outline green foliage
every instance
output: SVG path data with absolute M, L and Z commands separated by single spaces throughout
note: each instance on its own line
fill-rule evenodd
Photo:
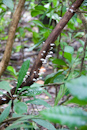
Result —
M 12 75 L 13 75 L 16 79 L 18 75 L 18 71 L 17 73 L 16 71 L 12 66 L 8 66 L 7 69 L 10 73 Z
M 86 125 L 87 121 L 87 112 L 86 112 L 79 108 L 71 108 L 63 106 L 59 106 L 61 107 L 55 107 L 44 110 L 39 113 L 45 118 L 43 119 L 46 119 L 52 122 L 61 124 L 62 125 L 66 125 L 71 128 L 75 128 L 76 126 L 79 127 L 85 125 Z
M 12 0 L 3 0 L 3 3 L 12 10 L 13 10 L 14 5 Z
M 27 112 L 27 105 L 23 102 L 15 102 L 14 107 L 14 111 L 18 114 L 23 114 Z
M 19 72 L 18 81 L 17 88 L 22 84 L 23 80 L 24 76 L 25 78 L 26 73 L 28 70 L 30 63 L 30 61 L 28 60 L 23 63 L 21 68 Z
M 54 126 L 50 123 L 44 120 L 40 119 L 32 119 L 33 121 L 40 125 L 49 130 L 56 130 Z
M 45 128 L 49 130 L 55 130 L 54 126 L 50 123 L 49 122 L 57 123 L 61 125 L 66 125 L 70 130 L 75 129 L 75 127 L 80 130 L 86 130 L 87 128 L 87 114 L 86 110 L 87 100 L 87 85 L 86 81 L 87 77 L 87 67 L 86 62 L 87 58 L 87 54 L 85 51 L 85 57 L 84 54 L 84 46 L 85 42 L 84 37 L 85 35 L 81 19 L 77 17 L 79 15 L 75 14 L 72 19 L 68 22 L 67 26 L 62 31 L 60 38 L 58 38 L 55 42 L 55 47 L 53 50 L 54 53 L 52 58 L 48 60 L 51 61 L 53 66 L 57 71 L 47 75 L 45 79 L 44 88 L 43 86 L 43 89 L 41 84 L 34 83 L 33 85 L 29 86 L 25 86 L 19 90 L 18 89 L 22 83 L 28 69 L 30 65 L 30 61 L 25 61 L 22 66 L 19 72 L 19 77 L 17 72 L 12 66 L 8 66 L 7 69 L 13 77 L 14 76 L 17 80 L 17 76 L 18 77 L 18 81 L 15 93 L 17 92 L 17 99 L 14 98 L 14 106 L 13 106 L 15 118 L 19 117 L 15 122 L 14 120 L 10 126 L 5 129 L 7 130 L 24 128 L 25 130 L 28 129 L 39 129 L 39 128 L 36 124 L 36 123 Z M 17 32 L 16 36 L 15 37 L 22 41 L 22 39 L 26 37 L 26 31 L 32 33 L 32 40 L 35 44 L 29 48 L 28 51 L 32 51 L 32 50 L 37 48 L 39 49 L 39 51 L 42 46 L 43 41 L 45 41 L 54 28 L 66 11 L 66 8 L 69 8 L 69 3 L 71 6 L 71 1 L 53 0 L 47 0 L 38 1 L 38 3 L 34 0 L 30 1 L 26 0 L 25 7 L 26 11 L 31 11 L 31 16 L 36 18 L 30 21 L 29 22 L 29 26 L 24 25 L 24 27 L 18 27 L 16 32 Z M 4 18 L 4 15 L 9 11 L 13 12 L 14 4 L 12 0 L 2 0 L 2 2 L 0 2 L 0 32 L 2 33 L 0 39 L 1 44 L 3 40 L 7 40 L 8 36 L 6 30 L 8 26 L 10 21 Z M 37 95 L 44 93 L 50 97 L 52 100 L 51 94 L 44 89 L 46 85 L 48 88 L 50 84 L 59 88 L 56 98 L 55 96 L 54 106 L 53 107 L 48 103 L 44 100 L 37 98 Z M 40 114 L 36 116 L 29 115 L 25 115 L 26 112 L 27 114 L 27 108 L 28 103 L 30 104 L 41 105 L 45 106 L 46 109 L 40 112 Z M 0 116 L 0 123 L 2 123 L 5 119 L 9 118 L 9 115 L 11 107 L 11 102 L 10 102 L 8 107 L 4 110 Z M 9 92 L 11 88 L 8 82 L 4 81 L 0 81 L 0 89 L 3 89 Z M 71 103 L 75 104 L 77 108 L 73 108 L 66 106 L 58 106 L 56 105 L 62 104 L 66 105 Z M 87 3 L 86 0 L 84 0 L 83 5 L 82 3 L 81 8 L 83 11 L 87 11 L 86 7 Z M 17 45 L 15 50 L 17 52 L 24 48 L 24 45 Z M 24 101 L 22 102 L 20 101 L 23 96 L 26 98 L 32 97 L 32 100 L 28 99 L 28 101 Z M 63 102 L 61 101 L 70 94 L 71 94 L 72 98 L 68 99 Z M 81 66 L 83 55 L 84 57 L 84 62 L 82 72 L 81 70 Z M 75 50 L 75 46 L 79 44 L 77 43 L 80 43 L 80 47 L 77 46 L 77 50 Z M 34 27 L 38 27 L 38 32 L 33 29 Z M 84 14 L 84 17 L 87 18 L 87 14 Z M 74 45 L 74 40 L 76 43 L 76 45 Z M 68 130 L 63 128 L 62 128 L 62 130 Z M 19 1 L 16 1 L 16 5 L 17 3 Z M 1 48 L 3 46 L 1 45 L 0 45 Z M 11 118 L 14 119 L 14 116 Z M 21 21 L 20 19 L 20 23 L 21 25 Z M 25 43 L 28 41 L 27 39 Z M 76 77 L 81 76 L 78 78 Z
M 4 121 L 8 116 L 10 112 L 11 106 L 11 101 L 10 101 L 7 108 L 6 107 L 0 116 L 0 123 Z
M 0 89 L 3 89 L 9 92 L 10 92 L 11 88 L 9 83 L 6 81 L 1 81 L 0 84 Z
M 84 101 L 82 102 L 87 101 L 87 80 L 86 82 L 87 78 L 86 76 L 81 76 L 81 77 L 74 79 L 69 82 L 66 83 L 66 85 L 68 89 L 72 95 L 80 100 L 82 100 Z

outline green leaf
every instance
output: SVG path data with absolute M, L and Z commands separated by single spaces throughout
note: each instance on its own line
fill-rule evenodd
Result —
M 9 105 L 7 108 L 6 107 L 0 116 L 0 123 L 4 121 L 8 116 L 10 112 L 11 106 L 11 102 L 10 100 Z
M 72 60 L 72 55 L 70 53 L 66 52 L 64 52 L 64 57 L 67 59 L 69 59 L 67 60 L 71 62 Z
M 57 2 L 57 0 L 53 0 L 53 4 L 55 8 L 57 5 L 58 0 Z
M 64 82 L 65 75 L 61 74 L 54 77 L 56 78 L 53 79 L 53 83 L 60 83 Z
M 62 125 L 67 125 L 69 127 L 74 127 L 72 128 L 77 127 L 79 127 L 85 125 L 87 122 L 87 112 L 86 112 L 79 108 L 71 108 L 63 106 L 59 106 L 61 107 L 57 107 L 49 108 L 40 112 L 40 113 L 44 119 L 50 120 L 49 121 L 54 123 L 58 123 Z
M 65 52 L 69 53 L 73 55 L 74 51 L 74 48 L 70 46 L 65 46 L 64 51 Z
M 41 21 L 37 20 L 33 20 L 30 22 L 32 22 L 38 26 L 44 28 L 45 27 L 43 23 Z
M 16 102 L 14 105 L 14 111 L 18 114 L 22 114 L 27 112 L 27 105 L 23 102 Z
M 61 60 L 63 59 L 58 59 L 56 58 L 52 60 L 52 63 L 59 65 L 66 65 L 65 61 Z
M 16 79 L 18 74 L 16 71 L 12 66 L 8 66 L 7 68 L 8 72 L 9 70 L 12 76 L 13 75 Z
M 46 8 L 45 7 L 41 5 L 38 5 L 34 8 L 37 10 L 44 10 L 45 12 Z
M 37 47 L 43 42 L 43 38 L 42 37 L 41 41 L 40 41 L 36 44 L 31 47 L 30 47 L 28 51 L 31 51 Z
M 87 105 L 87 101 L 79 100 L 79 99 L 75 97 L 71 99 L 64 104 L 76 103 L 75 104 L 83 105 Z
M 31 11 L 31 16 L 34 17 L 38 15 L 43 14 L 45 12 L 38 10 L 35 10 Z
M 12 10 L 13 10 L 14 6 L 14 4 L 12 0 L 3 0 L 3 3 Z
M 81 76 L 81 77 L 74 79 L 69 82 L 66 83 L 66 87 L 67 87 L 69 91 L 72 95 L 80 100 L 82 100 L 87 101 L 87 77 L 85 76 Z
M 9 92 L 10 93 L 11 88 L 9 83 L 6 81 L 1 81 L 0 84 L 0 89 L 3 89 Z
M 79 37 L 83 37 L 84 36 L 84 32 L 80 32 L 76 33 L 76 35 L 74 37 L 74 38 Z
M 50 107 L 50 105 L 46 102 L 43 100 L 39 99 L 36 99 L 32 100 L 26 101 L 26 103 L 36 104 L 39 105 L 43 105 L 47 107 Z
M 29 128 L 33 129 L 33 126 L 28 124 L 29 125 L 25 124 L 16 124 L 18 125 L 13 124 L 11 125 L 4 130 L 10 130 L 20 128 Z
M 32 88 L 35 87 L 33 88 L 37 87 L 41 87 L 42 85 L 43 84 L 33 83 L 30 87 Z
M 31 87 L 33 88 L 29 88 L 28 93 L 27 91 L 26 96 L 32 97 L 33 96 L 38 95 L 42 93 L 43 89 L 39 87 Z
M 24 76 L 25 78 L 26 73 L 28 70 L 30 63 L 30 61 L 29 60 L 25 61 L 22 65 L 21 70 L 20 68 L 18 80 L 17 88 L 22 84 L 23 80 Z
M 33 121 L 42 126 L 48 130 L 56 130 L 54 126 L 50 123 L 44 120 L 40 119 L 32 119 Z
M 58 82 L 56 83 L 63 81 L 65 79 L 62 79 L 63 77 L 64 76 L 60 77 L 61 79 L 61 81 L 58 80 L 59 76 L 63 74 L 61 74 L 62 72 L 63 71 L 58 71 L 58 72 L 50 74 L 51 75 L 46 76 L 45 81 L 44 85 L 45 84 L 52 83 Z

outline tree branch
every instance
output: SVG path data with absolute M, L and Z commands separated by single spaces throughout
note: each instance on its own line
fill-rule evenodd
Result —
M 5 51 L 2 59 L 0 63 L 0 78 L 2 74 L 6 69 L 8 65 L 10 58 L 13 44 L 16 30 L 17 28 L 18 23 L 20 19 L 23 6 L 24 6 L 25 0 L 19 0 L 18 6 L 17 7 L 14 13 L 11 24 L 8 36 L 8 39 L 6 45 Z

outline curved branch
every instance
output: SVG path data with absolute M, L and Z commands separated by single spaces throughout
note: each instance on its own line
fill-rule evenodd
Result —
M 8 36 L 8 40 L 7 41 L 5 51 L 2 59 L 0 63 L 0 78 L 2 74 L 6 69 L 8 65 L 10 58 L 13 44 L 16 30 L 17 28 L 18 23 L 20 19 L 21 14 L 23 6 L 24 6 L 25 0 L 19 0 L 19 2 L 13 16 L 10 28 Z

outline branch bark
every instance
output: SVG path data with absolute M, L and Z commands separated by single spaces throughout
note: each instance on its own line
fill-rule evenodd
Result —
M 21 88 L 25 86 L 31 86 L 29 85 L 33 84 L 34 81 L 33 80 L 34 78 L 38 78 L 40 76 L 38 75 L 39 69 L 42 65 L 42 61 L 39 59 L 44 58 L 44 60 L 49 51 L 51 46 L 50 43 L 53 43 L 57 38 L 60 34 L 62 30 L 65 26 L 75 13 L 74 9 L 75 10 L 78 9 L 81 5 L 84 0 L 76 0 L 75 3 L 72 4 L 72 5 L 65 14 L 60 21 L 56 26 L 45 42 L 45 43 L 42 48 L 38 55 L 38 56 L 31 70 L 30 74 L 31 75 L 27 77 L 26 82 L 23 82 L 20 87 Z M 11 100 L 8 96 L 4 95 L 2 96 L 6 98 L 6 101 L 3 101 L 1 96 L 0 98 L 0 105 L 6 103 L 10 102 L 8 101 Z M 16 88 L 14 88 L 11 90 L 11 91 L 12 96 L 15 92 Z M 36 71 L 36 74 L 34 74 L 34 71 Z M 44 50 L 45 52 L 44 54 L 43 52 Z M 43 57 L 41 54 L 43 53 Z
M 20 19 L 23 6 L 24 6 L 25 0 L 19 0 L 19 2 L 13 16 L 12 21 L 10 27 L 9 34 L 8 35 L 8 39 L 6 45 L 5 51 L 2 59 L 0 63 L 0 78 L 2 74 L 6 69 L 8 65 L 10 59 L 12 48 L 14 41 L 15 34 L 17 27 L 18 23 Z

